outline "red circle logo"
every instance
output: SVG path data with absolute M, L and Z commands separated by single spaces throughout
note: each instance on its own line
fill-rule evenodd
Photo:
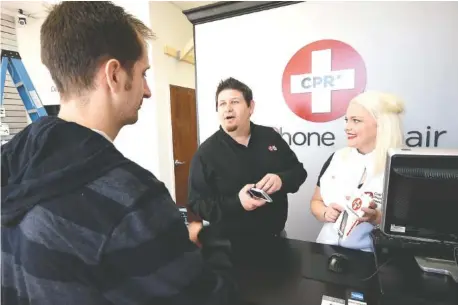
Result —
M 352 205 L 352 209 L 356 211 L 357 210 L 361 208 L 362 204 L 362 200 L 360 198 L 356 198 L 353 202 Z
M 287 64 L 283 73 L 282 84 L 284 98 L 289 108 L 298 116 L 305 120 L 313 122 L 328 122 L 342 117 L 345 113 L 349 103 L 352 98 L 364 91 L 366 84 L 366 70 L 364 62 L 359 53 L 348 44 L 335 40 L 321 40 L 309 44 L 297 51 Z

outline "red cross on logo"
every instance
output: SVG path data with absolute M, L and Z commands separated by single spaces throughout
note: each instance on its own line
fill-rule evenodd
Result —
M 356 198 L 353 202 L 352 205 L 352 209 L 356 211 L 357 210 L 361 208 L 362 204 L 362 200 L 360 198 Z

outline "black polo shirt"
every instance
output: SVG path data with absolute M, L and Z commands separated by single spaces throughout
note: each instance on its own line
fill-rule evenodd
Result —
M 251 123 L 251 135 L 247 146 L 239 144 L 221 128 L 203 143 L 194 156 L 191 165 L 189 179 L 189 205 L 194 213 L 211 223 L 223 223 L 230 235 L 241 235 L 252 234 L 271 235 L 280 233 L 284 228 L 288 212 L 288 204 L 287 193 L 296 193 L 307 177 L 307 173 L 289 146 L 280 135 L 272 128 Z M 254 184 L 258 182 L 268 173 L 278 174 L 282 181 L 282 188 L 271 196 L 274 201 L 252 211 L 245 211 L 238 197 L 239 191 L 247 184 Z

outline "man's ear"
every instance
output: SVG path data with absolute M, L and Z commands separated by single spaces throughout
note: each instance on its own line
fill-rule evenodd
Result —
M 253 114 L 255 106 L 255 102 L 253 99 L 250 103 L 250 108 L 249 106 L 250 110 L 250 114 Z
M 120 90 L 121 86 L 121 73 L 122 69 L 121 65 L 119 61 L 115 59 L 111 59 L 106 63 L 105 68 L 105 75 L 107 83 L 107 84 L 112 92 L 116 92 Z

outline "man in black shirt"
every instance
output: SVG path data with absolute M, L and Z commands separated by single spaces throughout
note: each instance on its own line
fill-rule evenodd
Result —
M 294 153 L 278 132 L 272 128 L 255 124 L 250 121 L 255 105 L 250 88 L 236 79 L 230 78 L 220 82 L 216 92 L 216 105 L 221 126 L 218 131 L 201 144 L 191 163 L 189 181 L 189 205 L 192 211 L 211 224 L 217 223 L 223 227 L 226 235 L 232 240 L 242 238 L 259 238 L 280 235 L 284 229 L 288 211 L 287 193 L 296 193 L 308 175 Z M 253 187 L 262 189 L 274 200 L 270 203 L 250 196 L 248 190 Z

